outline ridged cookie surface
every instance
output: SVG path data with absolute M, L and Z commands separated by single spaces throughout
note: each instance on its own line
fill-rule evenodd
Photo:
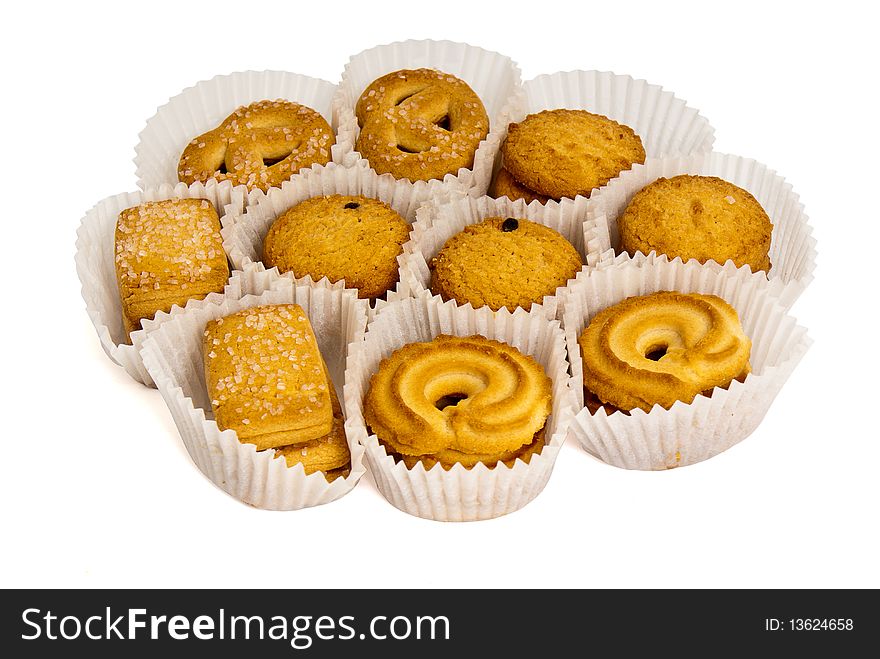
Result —
M 509 345 L 480 336 L 460 337 L 441 335 L 429 342 L 407 344 L 383 360 L 372 377 L 364 402 L 364 418 L 371 430 L 398 453 L 405 455 L 437 455 L 449 450 L 481 456 L 495 455 L 517 450 L 533 442 L 535 434 L 544 426 L 551 409 L 551 381 L 538 362 Z
M 635 195 L 618 221 L 621 249 L 631 254 L 638 251 L 647 254 L 654 250 L 671 258 L 681 257 L 684 262 L 692 258 L 702 262 L 713 260 L 721 264 L 731 259 L 737 266 L 749 265 L 753 271 L 770 271 L 769 251 L 771 243 L 772 224 L 766 212 L 748 191 L 717 177 L 681 175 L 667 179 L 660 178 L 645 187 Z
M 648 295 L 631 297 L 599 312 L 581 334 L 579 341 L 583 362 L 584 386 L 600 400 L 622 410 L 642 409 L 647 412 L 656 404 L 668 409 L 677 401 L 691 403 L 696 395 L 717 386 L 722 387 L 749 370 L 750 340 L 743 331 L 736 310 L 718 296 L 663 291 Z

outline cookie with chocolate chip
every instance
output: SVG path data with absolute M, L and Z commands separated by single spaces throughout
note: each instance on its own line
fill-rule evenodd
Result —
M 316 281 L 326 276 L 332 283 L 343 279 L 347 287 L 357 289 L 360 299 L 376 299 L 395 286 L 399 277 L 397 258 L 409 236 L 410 225 L 397 212 L 380 200 L 362 196 L 333 195 L 308 199 L 284 212 L 272 225 L 264 240 L 263 261 L 269 267 L 277 266 L 281 272 L 292 272 L 297 278 L 309 275 Z
M 432 293 L 441 295 L 444 300 L 454 300 L 460 304 L 470 303 L 474 308 L 488 306 L 495 311 L 505 307 L 512 312 L 518 307 L 529 309 L 533 303 L 541 303 L 544 297 L 554 295 L 558 287 L 565 286 L 569 279 L 574 278 L 583 265 L 580 254 L 561 234 L 546 226 L 524 219 L 509 217 L 492 217 L 467 227 L 461 232 L 451 237 L 430 263 Z

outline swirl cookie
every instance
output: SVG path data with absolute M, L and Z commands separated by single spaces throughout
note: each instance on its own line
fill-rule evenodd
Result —
M 712 260 L 722 264 L 731 259 L 737 266 L 749 265 L 753 272 L 761 271 L 768 272 L 771 266 L 769 259 L 772 225 L 767 213 L 748 191 L 717 177 L 681 175 L 667 179 L 660 178 L 645 187 L 635 195 L 618 221 L 621 249 L 631 255 L 638 251 L 647 254 L 653 251 L 686 261 L 693 258 L 701 262 Z
M 274 222 L 264 240 L 263 259 L 268 267 L 277 266 L 281 272 L 293 272 L 296 277 L 310 275 L 316 282 L 325 276 L 332 282 L 345 279 L 346 286 L 357 289 L 360 298 L 375 299 L 394 287 L 399 278 L 397 258 L 409 236 L 410 225 L 388 205 L 379 200 L 361 196 L 333 196 L 311 198 L 289 209 Z
M 468 466 L 481 462 L 492 465 L 539 451 L 541 446 L 530 447 L 543 439 L 539 435 L 551 411 L 551 381 L 537 362 L 509 345 L 477 336 L 465 338 L 441 335 L 430 342 L 407 344 L 382 361 L 372 379 L 363 405 L 366 424 L 392 452 L 412 462 L 407 456 L 448 465 L 460 462 Z
M 691 403 L 695 396 L 716 387 L 727 387 L 731 381 L 748 373 L 751 341 L 743 332 L 735 309 L 722 299 L 712 295 L 664 292 L 629 298 L 598 313 L 578 338 L 583 360 L 584 386 L 602 403 L 624 411 L 639 408 L 647 412 L 656 404 L 669 409 L 676 401 Z
M 527 116 L 522 122 L 509 124 L 507 137 L 502 145 L 503 167 L 522 187 L 554 199 L 579 195 L 588 196 L 594 188 L 600 187 L 634 164 L 645 162 L 645 152 L 640 139 L 630 127 L 618 123 L 606 117 L 581 110 L 546 110 Z
M 189 185 L 197 181 L 205 182 L 210 179 L 229 180 L 235 184 L 263 190 L 278 186 L 301 169 L 316 164 L 327 164 L 331 157 L 331 147 L 335 141 L 333 131 L 325 119 L 316 111 L 298 103 L 279 99 L 259 101 L 237 109 L 216 128 L 193 139 L 183 151 L 178 166 L 178 178 Z
M 533 303 L 541 303 L 545 296 L 554 295 L 558 287 L 565 286 L 568 280 L 576 276 L 583 264 L 580 254 L 562 235 L 546 226 L 523 219 L 494 217 L 466 227 L 463 231 L 451 237 L 428 265 L 431 271 L 430 290 L 445 300 L 453 299 L 460 304 L 470 303 L 474 308 L 488 306 L 495 311 L 503 307 L 513 312 L 517 307 L 530 308 Z
M 223 292 L 229 273 L 226 255 L 223 249 L 218 216 L 212 204 L 204 199 L 171 199 L 146 203 L 124 210 L 119 214 L 115 231 L 114 259 L 126 335 L 140 328 L 142 319 L 152 319 L 158 311 L 168 312 L 173 305 L 184 306 L 189 299 L 201 299 L 212 292 Z
M 441 179 L 447 174 L 456 174 L 459 169 L 472 167 L 476 149 L 489 132 L 488 116 L 478 95 L 463 81 L 451 75 L 431 69 L 417 69 L 392 72 L 376 80 L 365 89 L 356 105 L 356 114 L 361 130 L 355 147 L 379 174 L 390 173 L 396 178 L 406 178 L 412 181 Z

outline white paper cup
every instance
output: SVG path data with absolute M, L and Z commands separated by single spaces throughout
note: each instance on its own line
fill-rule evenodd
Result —
M 218 487 L 239 500 L 258 508 L 273 510 L 294 510 L 331 502 L 351 491 L 365 472 L 362 448 L 346 430 L 351 455 L 350 476 L 328 482 L 320 471 L 307 476 L 301 463 L 289 468 L 284 459 L 274 459 L 275 450 L 257 451 L 253 445 L 241 443 L 233 429 L 220 431 L 214 419 L 205 383 L 202 349 L 203 332 L 208 321 L 248 308 L 265 304 L 297 303 L 309 317 L 337 393 L 342 390 L 347 353 L 352 344 L 361 342 L 366 324 L 366 304 L 356 298 L 353 292 L 326 282 L 300 286 L 272 271 L 250 268 L 233 276 L 225 295 L 189 305 L 185 311 L 162 315 L 154 322 L 145 323 L 146 338 L 141 348 L 144 362 L 168 406 L 186 448 L 197 467 Z
M 640 138 L 648 158 L 666 155 L 688 155 L 710 151 L 714 142 L 714 129 L 700 113 L 670 92 L 657 85 L 625 75 L 608 72 L 575 70 L 541 75 L 523 83 L 524 101 L 517 113 L 512 114 L 510 121 L 520 122 L 527 116 L 544 110 L 567 109 L 583 110 L 602 115 L 632 128 Z M 501 167 L 500 151 L 495 164 L 495 172 Z
M 337 86 L 327 81 L 285 71 L 244 71 L 214 77 L 186 89 L 159 108 L 140 133 L 135 160 L 138 186 L 143 189 L 163 184 L 174 184 L 178 182 L 177 166 L 183 150 L 193 138 L 215 128 L 238 107 L 262 100 L 284 99 L 306 105 L 319 113 L 332 125 L 331 102 Z M 352 137 L 344 132 L 336 133 L 336 142 L 331 151 L 333 161 L 340 162 L 344 159 L 347 147 L 338 146 L 352 144 Z
M 594 236 L 585 241 L 584 224 L 590 202 L 584 197 L 549 202 L 545 205 L 535 202 L 528 204 L 523 200 L 510 201 L 507 197 L 500 198 L 463 196 L 444 201 L 426 203 L 418 210 L 417 219 L 401 257 L 401 283 L 414 296 L 430 290 L 430 276 L 429 263 L 440 251 L 448 239 L 464 230 L 468 226 L 476 224 L 489 217 L 510 217 L 527 219 L 555 230 L 573 245 L 581 256 L 585 268 L 591 257 L 594 262 L 600 261 L 600 251 L 606 244 Z M 565 287 L 556 288 L 555 294 L 545 296 L 540 303 L 533 303 L 527 311 L 551 319 L 558 318 L 558 296 Z M 442 301 L 439 295 L 436 301 Z
M 254 263 L 262 263 L 264 239 L 273 223 L 290 208 L 311 198 L 336 194 L 345 195 L 359 195 L 382 200 L 409 222 L 413 221 L 422 201 L 416 197 L 412 188 L 397 185 L 397 181 L 389 175 L 379 175 L 363 162 L 355 166 L 345 167 L 332 163 L 325 166 L 317 166 L 302 171 L 278 188 L 272 188 L 265 195 L 253 196 L 245 211 L 232 219 L 223 229 L 224 246 L 234 266 L 241 270 Z M 409 297 L 411 293 L 399 284 L 386 295 L 387 300 Z M 376 306 L 381 306 L 386 300 L 376 300 Z M 285 275 L 293 278 L 292 272 Z M 448 198 L 441 194 L 439 198 Z
M 720 269 L 708 268 L 697 263 L 657 262 L 653 264 L 626 262 L 585 273 L 563 296 L 563 324 L 572 369 L 571 386 L 579 410 L 568 432 L 592 455 L 609 464 L 626 469 L 657 470 L 689 465 L 713 457 L 746 438 L 762 420 L 775 397 L 811 343 L 805 328 L 798 326 L 773 294 L 766 278 L 729 264 Z M 601 310 L 632 296 L 647 294 L 662 290 L 714 294 L 724 299 L 736 309 L 745 332 L 752 340 L 750 362 L 752 371 L 743 382 L 734 380 L 727 389 L 714 388 L 710 398 L 699 394 L 691 404 L 676 402 L 669 410 L 655 405 L 649 413 L 637 408 L 628 415 L 618 411 L 608 415 L 603 408 L 592 414 L 583 406 L 583 364 L 578 338 L 591 319 Z
M 433 68 L 453 75 L 467 82 L 482 100 L 490 121 L 489 133 L 477 149 L 472 169 L 461 168 L 456 174 L 447 174 L 443 180 L 417 181 L 398 179 L 397 185 L 411 190 L 416 199 L 425 200 L 439 191 L 474 190 L 484 195 L 491 179 L 493 163 L 500 144 L 505 137 L 510 116 L 515 113 L 522 102 L 521 77 L 519 68 L 509 57 L 466 44 L 447 41 L 411 40 L 374 47 L 353 56 L 345 67 L 337 93 L 333 101 L 333 114 L 338 127 L 340 147 L 348 153 L 343 163 L 352 164 L 364 160 L 354 147 L 360 131 L 355 113 L 355 106 L 364 89 L 382 75 L 402 69 Z M 350 136 L 350 142 L 342 144 L 343 135 Z
M 126 343 L 126 332 L 123 325 L 121 304 L 114 262 L 116 222 L 121 211 L 148 201 L 197 198 L 210 200 L 217 211 L 222 223 L 228 220 L 226 216 L 241 212 L 247 201 L 247 189 L 242 186 L 235 187 L 228 181 L 220 183 L 212 180 L 205 183 L 163 185 L 143 191 L 119 194 L 102 200 L 86 213 L 77 232 L 75 263 L 87 311 L 94 325 L 103 348 L 110 359 L 122 367 L 134 380 L 153 387 L 153 382 L 143 365 L 138 349 L 144 337 L 143 330 L 131 332 L 131 344 Z
M 747 190 L 754 196 L 768 214 L 773 225 L 770 252 L 771 267 L 769 277 L 773 285 L 773 294 L 779 297 L 782 304 L 789 308 L 812 281 L 816 263 L 816 243 L 805 210 L 791 184 L 773 170 L 757 161 L 733 155 L 713 153 L 682 158 L 653 159 L 626 172 L 593 195 L 584 231 L 596 236 L 597 244 L 604 245 L 597 258 L 591 254 L 591 265 L 606 264 L 620 251 L 618 221 L 635 194 L 650 183 L 661 177 L 669 178 L 681 174 L 716 176 Z M 639 252 L 638 260 L 652 262 L 659 258 L 653 251 L 648 259 Z M 710 267 L 719 268 L 719 264 L 709 261 Z M 660 260 L 668 260 L 665 255 L 659 255 Z
M 439 521 L 469 521 L 493 518 L 521 509 L 541 492 L 550 476 L 571 416 L 573 400 L 569 389 L 564 340 L 558 322 L 522 312 L 491 314 L 488 309 L 476 311 L 449 303 L 439 304 L 427 294 L 387 304 L 370 325 L 364 342 L 353 347 L 346 373 L 345 396 L 348 429 L 366 448 L 367 461 L 380 491 L 396 508 L 413 515 Z M 469 470 L 456 463 L 448 472 L 438 464 L 426 471 L 422 462 L 410 470 L 390 457 L 375 435 L 368 434 L 363 414 L 363 402 L 372 376 L 381 360 L 408 343 L 429 341 L 441 333 L 459 336 L 481 335 L 510 344 L 538 360 L 552 380 L 552 412 L 546 424 L 546 445 L 540 453 L 532 456 L 528 464 L 518 459 L 512 468 L 500 463 L 491 469 L 480 463 Z

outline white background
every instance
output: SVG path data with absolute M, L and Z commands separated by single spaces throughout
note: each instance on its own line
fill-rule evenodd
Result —
M 2 134 L 4 316 L 2 326 L 2 449 L 0 453 L 0 587 L 94 586 L 125 587 L 549 586 L 624 587 L 878 587 L 878 476 L 880 437 L 877 430 L 878 332 L 876 323 L 878 258 L 877 11 L 854 3 L 623 3 L 333 2 L 109 3 L 105 5 L 13 3 L 4 16 Z M 523 510 L 495 521 L 446 525 L 413 518 L 387 504 L 367 476 L 349 496 L 327 506 L 285 514 L 253 510 L 216 489 L 190 462 L 159 394 L 134 382 L 105 357 L 84 308 L 74 267 L 75 231 L 84 212 L 105 196 L 135 189 L 133 148 L 147 118 L 174 93 L 215 74 L 248 69 L 284 69 L 336 81 L 349 56 L 379 43 L 426 36 L 468 42 L 512 56 L 527 79 L 544 72 L 582 68 L 610 70 L 661 84 L 700 109 L 717 130 L 716 149 L 756 158 L 782 173 L 801 194 L 819 242 L 817 278 L 792 310 L 816 341 L 755 433 L 730 451 L 698 465 L 662 473 L 629 472 L 599 463 L 573 444 L 565 446 L 546 490 Z

